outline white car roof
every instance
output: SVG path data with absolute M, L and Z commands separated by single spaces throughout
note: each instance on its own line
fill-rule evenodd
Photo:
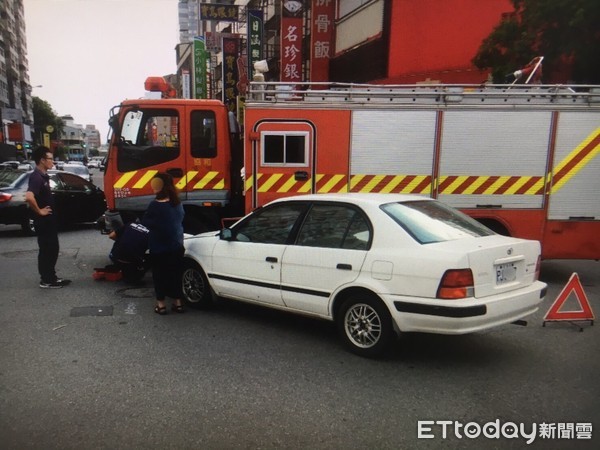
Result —
M 275 203 L 283 201 L 332 201 L 345 202 L 355 204 L 367 204 L 378 205 L 387 203 L 423 200 L 434 200 L 429 197 L 417 195 L 377 193 L 333 193 L 329 194 L 312 194 L 292 196 L 275 200 L 269 203 Z

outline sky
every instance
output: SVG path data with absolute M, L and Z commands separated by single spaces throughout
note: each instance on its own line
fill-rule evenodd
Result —
M 178 0 L 24 0 L 25 24 L 26 28 L 30 83 L 33 87 L 32 95 L 47 101 L 59 116 L 72 115 L 75 123 L 84 126 L 92 123 L 100 132 L 102 143 L 107 141 L 109 110 L 125 99 L 140 98 L 144 96 L 144 81 L 149 76 L 161 76 L 177 72 L 175 47 L 179 42 Z

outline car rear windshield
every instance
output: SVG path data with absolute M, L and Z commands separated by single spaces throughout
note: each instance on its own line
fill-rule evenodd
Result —
M 0 169 L 0 187 L 10 187 L 21 177 L 24 172 L 20 170 L 4 169 Z
M 422 200 L 424 201 L 414 201 L 383 204 L 380 208 L 421 244 L 425 244 L 459 239 L 467 236 L 478 237 L 493 235 L 492 231 L 473 219 L 457 210 L 437 201 Z

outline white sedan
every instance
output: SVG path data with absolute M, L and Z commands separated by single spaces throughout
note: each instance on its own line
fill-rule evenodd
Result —
M 376 356 L 382 353 L 400 332 L 423 332 L 447 334 L 462 334 L 480 331 L 519 320 L 535 312 L 545 296 L 546 285 L 538 280 L 540 264 L 540 242 L 498 235 L 462 213 L 436 200 L 413 196 L 385 194 L 320 194 L 290 197 L 274 201 L 250 214 L 228 229 L 185 238 L 185 268 L 182 279 L 184 298 L 188 303 L 200 306 L 210 303 L 214 295 L 335 321 L 342 339 L 351 351 L 363 356 Z

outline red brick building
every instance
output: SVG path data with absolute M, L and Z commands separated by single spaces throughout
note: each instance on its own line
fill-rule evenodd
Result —
M 481 43 L 501 20 L 503 15 L 514 11 L 510 0 L 391 0 L 362 1 L 358 0 L 338 0 L 338 13 L 335 30 L 335 53 L 330 62 L 330 81 L 398 83 L 438 82 L 451 83 L 478 83 L 487 79 L 487 72 L 480 72 L 471 62 Z

